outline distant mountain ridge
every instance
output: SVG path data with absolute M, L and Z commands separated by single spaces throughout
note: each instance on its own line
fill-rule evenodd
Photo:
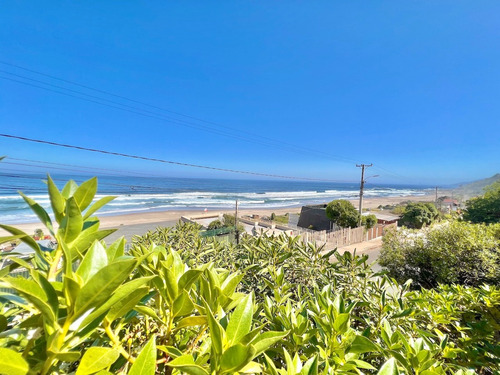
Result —
M 497 181 L 500 181 L 500 172 L 490 177 L 464 184 L 459 186 L 458 188 L 454 189 L 455 193 L 465 199 L 485 194 L 484 193 L 484 188 L 489 185 Z

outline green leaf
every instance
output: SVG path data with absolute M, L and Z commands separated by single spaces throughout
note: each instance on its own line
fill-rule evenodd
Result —
M 83 225 L 83 221 L 80 210 L 74 198 L 72 197 L 67 200 L 66 204 L 65 215 L 59 227 L 58 234 L 61 240 L 68 244 L 74 240 L 78 237 L 82 230 Z
M 226 373 L 233 373 L 244 367 L 246 365 L 252 360 L 255 354 L 255 348 L 251 345 L 247 345 L 237 344 L 232 346 L 225 351 L 221 358 L 221 370 Z
M 0 228 L 1 228 L 10 233 L 16 236 L 20 235 L 19 239 L 23 242 L 25 243 L 37 252 L 40 254 L 41 250 L 39 246 L 35 240 L 30 236 L 24 232 L 14 227 L 13 227 L 6 225 L 0 224 Z
M 372 341 L 367 338 L 363 336 L 356 336 L 351 345 L 348 351 L 348 352 L 353 353 L 377 352 L 379 349 Z
M 2 279 L 4 281 L 12 287 L 10 288 L 14 289 L 36 307 L 43 315 L 47 319 L 51 322 L 54 322 L 56 318 L 54 312 L 49 304 L 46 302 L 48 298 L 44 291 L 35 281 L 18 277 L 6 277 Z
M 177 298 L 178 294 L 178 285 L 174 273 L 171 269 L 165 269 L 165 284 L 168 298 L 170 303 L 171 303 Z
M 76 272 L 80 276 L 85 283 L 97 272 L 108 264 L 108 258 L 106 249 L 102 245 L 99 241 L 94 241 L 93 245 L 90 248 L 86 253 L 81 263 Z
M 54 357 L 63 362 L 74 362 L 78 360 L 82 354 L 78 351 L 57 352 L 53 352 L 49 350 L 49 353 L 53 355 Z
M 110 264 L 101 269 L 93 276 L 89 280 L 82 288 L 75 302 L 75 318 L 79 316 L 91 308 L 98 306 L 107 300 L 111 295 L 128 277 L 136 265 L 136 259 L 124 259 Z
M 193 283 L 195 282 L 202 272 L 201 270 L 188 270 L 181 276 L 178 282 L 178 289 L 181 290 L 188 290 Z
M 240 342 L 241 338 L 250 332 L 252 322 L 253 310 L 253 304 L 252 295 L 250 294 L 245 297 L 238 305 L 231 316 L 226 330 L 229 345 L 234 344 Z
M 128 375 L 154 375 L 156 368 L 156 355 L 155 334 L 152 337 L 142 350 L 129 371 Z
M 207 324 L 207 320 L 206 316 L 189 316 L 191 317 L 186 317 L 179 320 L 175 327 L 176 330 L 181 328 L 188 327 L 197 326 Z
M 111 262 L 115 259 L 124 255 L 125 247 L 125 243 L 126 241 L 124 237 L 122 236 L 111 244 L 112 245 L 108 246 L 107 250 L 108 261 Z
M 57 187 L 50 176 L 51 175 L 47 175 L 48 185 L 48 191 L 52 209 L 53 211 L 57 222 L 60 223 L 64 215 L 65 207 L 65 200 Z
M 83 375 L 92 374 L 109 367 L 118 359 L 120 354 L 118 350 L 112 348 L 102 347 L 90 347 L 85 353 L 76 372 L 76 375 Z
M 229 296 L 231 296 L 242 279 L 244 275 L 242 274 L 234 273 L 229 276 L 224 281 L 221 286 L 221 289 L 224 295 Z
M 108 311 L 114 304 L 119 303 L 119 301 L 134 292 L 134 291 L 150 281 L 154 276 L 149 277 L 145 277 L 134 279 L 119 286 L 110 298 L 94 310 L 83 320 L 80 326 L 84 327 L 98 317 L 99 317 Z
M 25 201 L 30 207 L 31 209 L 37 216 L 40 220 L 49 230 L 53 235 L 54 233 L 52 222 L 48 214 L 37 202 L 23 194 L 24 193 L 20 192 L 19 193 Z
M 192 314 L 194 309 L 194 305 L 190 298 L 188 293 L 184 290 L 175 300 L 173 303 L 172 308 L 172 312 L 173 310 L 174 317 L 183 316 L 190 314 Z
M 78 188 L 78 186 L 74 180 L 69 180 L 66 184 L 61 192 L 62 196 L 66 199 L 69 199 L 74 193 Z
M 287 336 L 288 332 L 269 331 L 259 335 L 255 340 L 250 343 L 254 346 L 256 352 L 256 356 L 267 350 L 267 349 Z
M 22 356 L 22 355 L 10 349 L 0 348 L 0 372 L 4 374 L 13 375 L 24 375 L 28 373 L 29 369 L 28 363 L 26 361 Z
M 134 308 L 144 296 L 148 293 L 149 289 L 147 287 L 143 287 L 133 291 L 132 293 L 125 296 L 114 304 L 112 306 L 106 316 L 106 319 L 111 322 L 118 318 L 122 317 L 128 312 Z
M 399 375 L 399 372 L 395 358 L 391 358 L 386 362 L 385 362 L 378 372 L 377 375 Z
M 73 242 L 68 245 L 71 251 L 72 258 L 73 260 L 80 256 L 81 257 L 85 252 L 92 244 L 96 240 L 100 241 L 107 236 L 116 231 L 116 229 L 107 229 L 109 230 L 90 231 L 92 232 L 87 231 L 83 231 Z
M 84 221 L 85 220 L 98 210 L 111 201 L 117 197 L 115 196 L 107 196 L 100 199 L 93 204 L 85 213 L 83 217 Z
M 224 331 L 220 323 L 216 320 L 207 303 L 203 301 L 204 302 L 208 324 L 210 332 L 210 336 L 212 344 L 212 350 L 217 354 L 222 354 Z
M 73 196 L 76 202 L 79 207 L 82 213 L 90 204 L 94 198 L 97 191 L 97 179 L 98 178 L 94 177 L 86 181 L 81 184 L 74 193 Z
M 200 366 L 196 364 L 192 356 L 187 354 L 176 358 L 173 360 L 167 363 L 167 366 L 179 369 L 181 373 L 185 373 L 191 375 L 209 375 L 209 372 L 208 372 Z
M 304 364 L 304 365 L 300 373 L 300 375 L 317 375 L 318 373 L 318 358 L 319 357 L 315 356 L 311 358 Z
M 10 236 L 0 237 L 0 244 L 13 241 L 21 238 L 25 236 L 26 235 L 20 234 L 18 235 L 14 235 Z
M 342 313 L 342 314 L 337 315 L 333 325 L 334 330 L 338 333 L 341 334 L 345 333 L 349 327 L 349 322 L 350 314 L 346 313 Z

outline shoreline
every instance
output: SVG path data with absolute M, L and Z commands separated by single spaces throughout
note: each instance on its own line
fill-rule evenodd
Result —
M 171 226 L 176 224 L 180 220 L 181 216 L 214 216 L 225 213 L 234 213 L 234 209 L 222 209 L 218 210 L 214 209 L 206 212 L 202 209 L 190 209 L 186 210 L 156 211 L 137 213 L 132 213 L 110 216 L 99 216 L 99 212 L 96 213 L 101 222 L 100 229 L 110 229 L 114 228 L 119 229 L 111 236 L 114 238 L 124 235 L 129 238 L 134 234 L 140 235 L 159 226 Z M 433 194 L 426 194 L 415 196 L 381 197 L 368 197 L 363 199 L 363 209 L 372 209 L 376 208 L 380 205 L 392 205 L 400 203 L 404 201 L 433 201 Z M 263 216 L 268 216 L 274 213 L 278 215 L 282 215 L 286 213 L 300 213 L 302 205 L 293 207 L 239 209 L 239 215 L 257 214 Z M 28 234 L 32 234 L 38 227 L 46 232 L 46 228 L 39 222 L 30 223 L 12 224 L 12 226 L 24 231 Z M 358 199 L 351 199 L 350 201 L 356 208 L 358 205 Z M 8 232 L 0 229 L 0 236 L 7 236 Z

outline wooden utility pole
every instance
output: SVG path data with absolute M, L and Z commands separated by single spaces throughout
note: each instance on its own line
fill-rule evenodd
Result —
M 235 230 L 236 244 L 239 244 L 239 239 L 238 222 L 238 200 L 236 200 L 235 209 Z
M 438 188 L 436 185 L 435 190 L 435 202 L 437 206 L 438 200 Z
M 364 164 L 357 164 L 356 167 L 358 167 L 362 168 L 361 178 L 360 189 L 359 211 L 360 216 L 358 225 L 361 226 L 362 220 L 362 215 L 363 197 L 364 185 L 366 181 L 365 182 L 364 176 L 365 168 L 371 167 L 374 165 L 372 164 L 368 164 L 370 165 Z

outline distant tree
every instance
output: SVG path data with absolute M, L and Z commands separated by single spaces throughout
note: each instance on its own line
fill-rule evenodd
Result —
M 326 214 L 328 218 L 336 224 L 341 227 L 349 227 L 353 228 L 358 226 L 359 220 L 359 213 L 356 209 L 352 203 L 346 200 L 334 200 L 327 205 L 326 210 Z
M 209 223 L 208 228 L 208 230 L 218 229 L 224 227 L 224 225 L 221 221 L 217 219 Z
M 377 217 L 373 214 L 368 215 L 362 216 L 362 224 L 365 228 L 369 229 L 374 227 L 377 223 Z
M 464 213 L 464 219 L 474 223 L 500 223 L 500 181 L 498 181 L 485 188 L 486 192 L 483 196 L 470 199 L 466 203 L 466 210 Z
M 42 239 L 44 236 L 43 230 L 41 229 L 36 229 L 34 232 L 34 236 L 40 239 Z
M 410 228 L 421 229 L 424 225 L 429 225 L 436 220 L 439 216 L 439 212 L 436 207 L 433 203 L 409 203 L 406 207 L 400 220 L 401 224 Z

